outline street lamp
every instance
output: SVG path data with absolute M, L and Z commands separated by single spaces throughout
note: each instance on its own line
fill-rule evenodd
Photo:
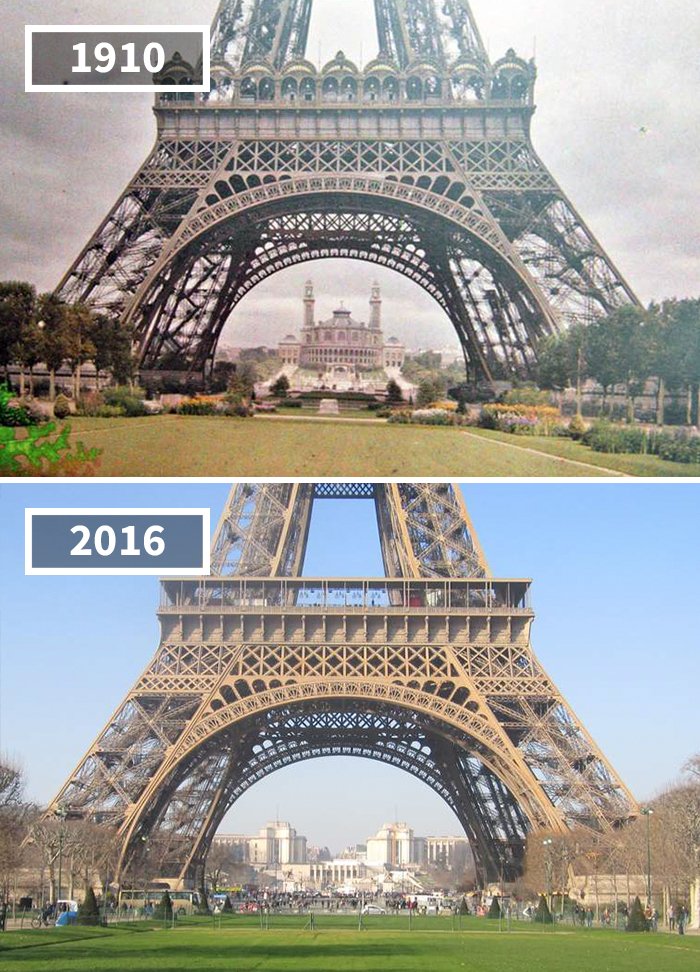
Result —
M 652 907 L 652 876 L 651 853 L 650 828 L 650 819 L 654 812 L 652 808 L 647 807 L 640 810 L 641 814 L 646 817 L 646 830 L 647 852 L 647 906 Z
M 56 901 L 62 900 L 62 863 L 64 836 L 65 836 L 64 826 L 68 811 L 63 805 L 58 805 L 54 811 L 54 815 L 59 818 L 58 845 L 58 885 Z
M 547 901 L 550 912 L 552 908 L 552 869 L 551 848 L 553 844 L 553 840 L 551 838 L 547 838 L 542 841 L 542 843 L 545 849 L 545 869 L 546 879 Z

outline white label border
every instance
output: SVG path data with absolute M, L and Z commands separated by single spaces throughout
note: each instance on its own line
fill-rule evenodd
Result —
M 210 508 L 90 508 L 82 507 L 44 508 L 26 507 L 25 512 L 25 575 L 30 576 L 154 576 L 169 577 L 184 575 L 195 577 L 202 576 L 209 576 L 211 572 L 210 555 Z M 83 516 L 106 515 L 147 516 L 156 518 L 166 515 L 199 515 L 202 519 L 202 567 L 193 571 L 191 565 L 175 566 L 165 568 L 161 566 L 135 568 L 63 567 L 41 568 L 32 566 L 32 544 L 33 516 L 56 515 L 77 518 Z
M 210 70 L 210 29 L 208 25 L 105 25 L 52 25 L 25 25 L 25 93 L 55 92 L 96 93 L 122 93 L 126 92 L 158 94 L 162 93 L 209 92 L 211 83 Z M 41 85 L 32 83 L 33 63 L 32 37 L 35 32 L 74 33 L 116 32 L 123 33 L 146 33 L 150 32 L 171 33 L 202 33 L 203 80 L 199 85 L 117 85 L 111 84 Z

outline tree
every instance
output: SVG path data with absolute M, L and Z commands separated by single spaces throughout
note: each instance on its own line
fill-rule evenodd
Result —
M 419 408 L 424 408 L 428 406 L 439 399 L 442 393 L 442 388 L 438 383 L 430 379 L 421 382 L 418 389 L 417 398 L 417 404 Z
M 231 377 L 227 394 L 227 398 L 231 403 L 236 404 L 251 400 L 254 396 L 254 386 L 258 378 L 257 372 L 254 364 L 248 361 L 240 361 Z
M 23 862 L 24 852 L 22 844 L 32 817 L 36 809 L 24 800 L 24 780 L 22 770 L 5 757 L 0 757 L 0 902 L 6 899 L 17 870 Z
M 53 402 L 55 398 L 55 374 L 62 366 L 68 357 L 70 340 L 67 305 L 54 294 L 48 293 L 40 296 L 38 303 L 39 326 L 43 327 L 44 343 L 43 351 L 45 362 L 49 371 L 50 381 L 49 398 Z
M 5 377 L 9 381 L 9 364 L 13 361 L 23 328 L 32 320 L 35 312 L 36 294 L 34 287 L 30 284 L 20 281 L 10 281 L 0 283 L 0 366 L 4 369 Z
M 487 918 L 492 919 L 500 919 L 502 914 L 500 905 L 498 897 L 494 896 L 492 899 Z
M 78 909 L 78 914 L 77 923 L 81 925 L 95 925 L 99 924 L 100 918 L 100 913 L 96 898 L 92 886 L 88 885 L 86 892 L 85 897 Z
M 136 368 L 136 364 L 132 351 L 133 329 L 123 325 L 119 319 L 105 314 L 93 314 L 90 331 L 90 339 L 94 349 L 92 358 L 96 371 L 96 384 L 99 391 L 100 373 L 109 370 L 116 385 L 127 385 L 133 381 Z
M 165 891 L 159 903 L 154 912 L 154 919 L 166 921 L 172 921 L 173 915 L 173 910 L 172 901 L 168 892 L 169 891 Z
M 20 331 L 20 336 L 14 350 L 14 358 L 20 366 L 20 396 L 24 397 L 24 369 L 27 368 L 29 373 L 29 393 L 33 398 L 34 392 L 34 378 L 33 369 L 44 359 L 44 335 L 34 315 L 33 317 L 25 322 Z
M 290 382 L 288 376 L 283 373 L 277 379 L 270 387 L 270 391 L 273 396 L 283 399 L 287 398 L 290 388 Z
M 549 908 L 545 895 L 543 894 L 540 896 L 534 920 L 542 924 L 553 924 L 553 919 L 552 914 Z
M 633 904 L 627 921 L 626 930 L 633 932 L 649 932 L 649 923 L 646 917 L 639 897 L 636 897 Z
M 586 340 L 586 329 L 580 325 L 573 325 L 568 330 L 545 340 L 539 348 L 537 369 L 538 383 L 541 388 L 561 391 L 570 387 L 576 387 L 577 416 L 582 414 L 582 382 L 587 375 L 585 354 Z
M 93 319 L 91 310 L 84 304 L 77 303 L 66 305 L 65 313 L 67 319 L 66 350 L 66 359 L 71 367 L 73 383 L 73 397 L 75 401 L 79 401 L 81 388 L 81 368 L 84 363 L 92 359 L 95 353 L 95 347 L 91 338 L 93 327 Z
M 395 380 L 391 379 L 387 384 L 386 389 L 386 400 L 388 405 L 399 405 L 403 403 L 403 394 L 401 388 Z

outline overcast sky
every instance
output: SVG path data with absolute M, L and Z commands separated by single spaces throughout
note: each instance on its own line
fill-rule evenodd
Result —
M 494 60 L 510 46 L 528 58 L 536 47 L 539 75 L 534 137 L 537 150 L 643 301 L 700 292 L 698 159 L 700 155 L 700 61 L 696 55 L 700 19 L 697 0 L 520 0 L 473 0 L 473 8 Z M 3 0 L 3 57 L 1 61 L 0 148 L 5 164 L 0 193 L 0 278 L 28 278 L 41 289 L 53 288 L 149 151 L 155 130 L 148 94 L 24 94 L 23 89 L 23 27 L 25 23 L 208 23 L 218 0 L 106 0 Z M 411 343 L 455 344 L 453 333 L 442 312 L 416 285 L 366 264 L 329 261 L 279 273 L 255 289 L 240 305 L 225 333 L 226 344 L 274 342 L 300 320 L 299 296 L 305 278 L 312 275 L 319 295 L 319 314 L 324 317 L 341 297 L 357 317 L 366 319 L 368 286 L 377 275 L 386 297 L 386 331 Z M 326 61 L 341 47 L 355 62 L 367 62 L 376 51 L 371 0 L 316 0 L 307 56 Z

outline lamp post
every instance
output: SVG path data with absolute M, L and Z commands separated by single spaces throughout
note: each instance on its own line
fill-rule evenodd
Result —
M 652 907 L 652 874 L 651 851 L 650 828 L 650 819 L 654 812 L 652 808 L 647 807 L 641 809 L 641 813 L 646 819 L 647 864 L 647 906 Z
M 551 849 L 554 841 L 550 838 L 546 838 L 542 842 L 545 849 L 545 868 L 546 882 L 547 902 L 551 913 L 552 907 L 552 868 Z
M 62 866 L 63 848 L 65 833 L 64 828 L 67 811 L 64 806 L 60 805 L 54 811 L 54 815 L 59 818 L 58 845 L 58 873 L 56 903 L 62 898 Z

